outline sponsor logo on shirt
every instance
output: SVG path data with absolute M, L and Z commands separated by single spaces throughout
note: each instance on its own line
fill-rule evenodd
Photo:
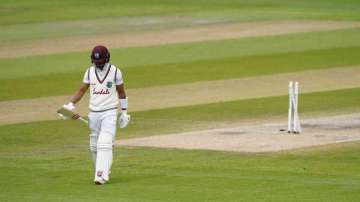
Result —
M 106 90 L 102 89 L 99 91 L 97 91 L 94 87 L 93 92 L 94 95 L 98 94 L 102 95 L 100 94 L 110 94 L 110 92 L 107 88 Z

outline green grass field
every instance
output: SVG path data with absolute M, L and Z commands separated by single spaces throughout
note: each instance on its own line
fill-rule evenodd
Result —
M 248 153 L 132 147 L 115 147 L 114 161 L 110 183 L 104 186 L 93 186 L 93 166 L 88 148 L 88 128 L 73 121 L 52 120 L 26 123 L 0 124 L 0 180 L 0 201 L 219 201 L 360 201 L 360 142 L 344 143 L 279 152 L 265 153 Z M 0 2 L 0 42 L 9 47 L 19 44 L 43 39 L 58 40 L 64 37 L 94 36 L 112 33 L 135 33 L 197 27 L 206 24 L 220 24 L 244 22 L 307 20 L 360 22 L 360 2 L 356 0 L 321 0 L 315 1 L 267 0 L 221 0 L 177 1 L 163 0 L 79 1 L 5 0 Z M 124 74 L 127 89 L 144 89 L 150 87 L 192 83 L 196 82 L 244 78 L 327 69 L 341 68 L 351 66 L 360 68 L 360 28 L 345 29 L 255 37 L 126 48 L 111 49 L 111 63 L 120 67 Z M 258 98 L 213 103 L 134 112 L 129 109 L 133 119 L 129 128 L 118 130 L 117 139 L 124 139 L 214 128 L 226 123 L 238 123 L 248 120 L 269 120 L 287 117 L 287 96 L 263 97 Z M 73 52 L 10 58 L 0 57 L 0 102 L 16 101 L 72 94 L 80 84 L 84 72 L 89 65 L 89 49 Z M 354 113 L 360 111 L 360 87 L 300 94 L 300 111 L 305 118 L 317 115 Z M 28 106 L 33 111 L 41 110 Z M 130 98 L 147 100 L 152 98 Z

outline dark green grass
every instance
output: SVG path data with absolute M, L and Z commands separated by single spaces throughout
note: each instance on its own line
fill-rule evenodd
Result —
M 262 154 L 254 154 L 202 151 L 191 151 L 143 148 L 115 148 L 115 158 L 113 166 L 111 183 L 100 188 L 92 184 L 93 169 L 88 150 L 88 132 L 86 126 L 74 121 L 49 121 L 41 122 L 0 126 L 0 178 L 8 182 L 0 184 L 0 201 L 95 201 L 99 200 L 112 201 L 290 201 L 357 201 L 360 196 L 360 177 L 358 173 L 360 166 L 360 143 L 351 143 L 289 152 Z M 173 131 L 178 132 L 184 130 L 178 126 L 188 127 L 201 122 L 213 124 L 251 118 L 264 118 L 279 115 L 286 117 L 287 100 L 285 96 L 195 106 L 174 108 L 144 112 L 132 113 L 134 119 L 129 129 L 119 131 L 118 138 L 122 138 L 158 134 Z M 359 109 L 360 88 L 308 94 L 301 95 L 301 113 L 308 112 Z
M 149 65 L 123 69 L 126 85 L 129 88 L 136 88 L 193 82 L 200 81 L 216 80 L 247 77 L 251 76 L 266 75 L 317 69 L 325 69 L 343 66 L 347 66 L 360 64 L 360 47 L 347 47 L 345 48 L 336 48 L 320 50 L 263 55 L 203 60 L 185 63 L 166 64 L 158 65 Z M 72 93 L 82 81 L 83 72 L 59 74 L 53 74 L 45 76 L 37 76 L 22 78 L 0 80 L 0 92 L 2 92 L 0 100 L 5 100 L 46 96 L 67 94 Z
M 235 19 L 245 20 L 254 19 L 300 19 L 308 18 L 329 19 L 359 19 L 359 13 L 360 5 L 357 0 L 320 0 L 316 1 L 306 0 L 301 1 L 265 0 L 255 0 L 251 1 L 243 0 L 205 0 L 197 1 L 185 0 L 181 1 L 159 0 L 134 0 L 130 1 L 126 0 L 117 1 L 113 0 L 101 1 L 82 0 L 72 1 L 55 1 L 33 0 L 29 1 L 21 0 L 14 1 L 6 0 L 1 1 L 0 25 L 67 20 L 91 19 L 95 19 L 107 17 L 128 16 L 163 15 L 175 15 L 200 16 L 204 17 L 213 16 L 230 16 Z

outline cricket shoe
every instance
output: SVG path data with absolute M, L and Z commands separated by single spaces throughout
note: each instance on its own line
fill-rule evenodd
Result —
M 94 182 L 96 185 L 102 185 L 106 183 L 107 183 L 108 179 L 106 179 L 103 177 L 103 173 L 102 171 L 98 171 L 96 176 Z
M 107 181 L 104 179 L 100 177 L 100 178 L 95 179 L 94 182 L 96 185 L 102 185 L 106 183 Z

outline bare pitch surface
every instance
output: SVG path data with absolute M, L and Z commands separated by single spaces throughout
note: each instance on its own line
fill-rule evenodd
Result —
M 0 48 L 0 58 L 9 58 L 25 56 L 42 55 L 88 50 L 92 47 L 94 43 L 107 45 L 112 48 L 139 47 L 180 43 L 204 41 L 241 38 L 245 37 L 268 36 L 295 33 L 324 31 L 360 27 L 360 22 L 336 21 L 282 21 L 266 22 L 251 22 L 233 23 L 209 25 L 204 25 L 195 27 L 157 31 L 127 34 L 112 34 L 76 36 L 47 39 L 40 39 L 27 41 L 13 42 L 4 42 Z M 10 49 L 13 51 L 8 51 Z
M 287 93 L 287 82 L 290 80 L 298 80 L 301 84 L 301 92 L 303 93 L 360 87 L 360 67 L 345 67 L 326 70 L 315 70 L 292 73 L 235 79 L 200 82 L 186 84 L 134 89 L 129 89 L 128 94 L 131 104 L 131 111 L 143 111 L 155 109 L 162 109 L 171 107 L 186 106 L 211 103 L 264 97 L 286 95 Z M 47 120 L 54 120 L 58 118 L 55 113 L 55 109 L 62 105 L 71 96 L 55 96 L 42 98 L 23 100 L 8 101 L 0 102 L 0 125 L 6 124 Z M 78 105 L 79 112 L 84 115 L 87 113 L 87 96 Z M 152 98 L 144 100 L 143 97 Z
M 115 143 L 119 146 L 129 146 L 152 147 L 168 148 L 189 149 L 215 150 L 224 151 L 249 152 L 270 152 L 294 149 L 315 146 L 360 140 L 360 114 L 351 114 L 347 115 L 309 119 L 302 120 L 303 133 L 299 134 L 290 134 L 279 130 L 288 128 L 285 123 L 269 123 L 255 122 L 249 125 L 244 125 L 234 128 L 224 128 L 212 130 L 173 134 L 123 140 L 119 140 Z

